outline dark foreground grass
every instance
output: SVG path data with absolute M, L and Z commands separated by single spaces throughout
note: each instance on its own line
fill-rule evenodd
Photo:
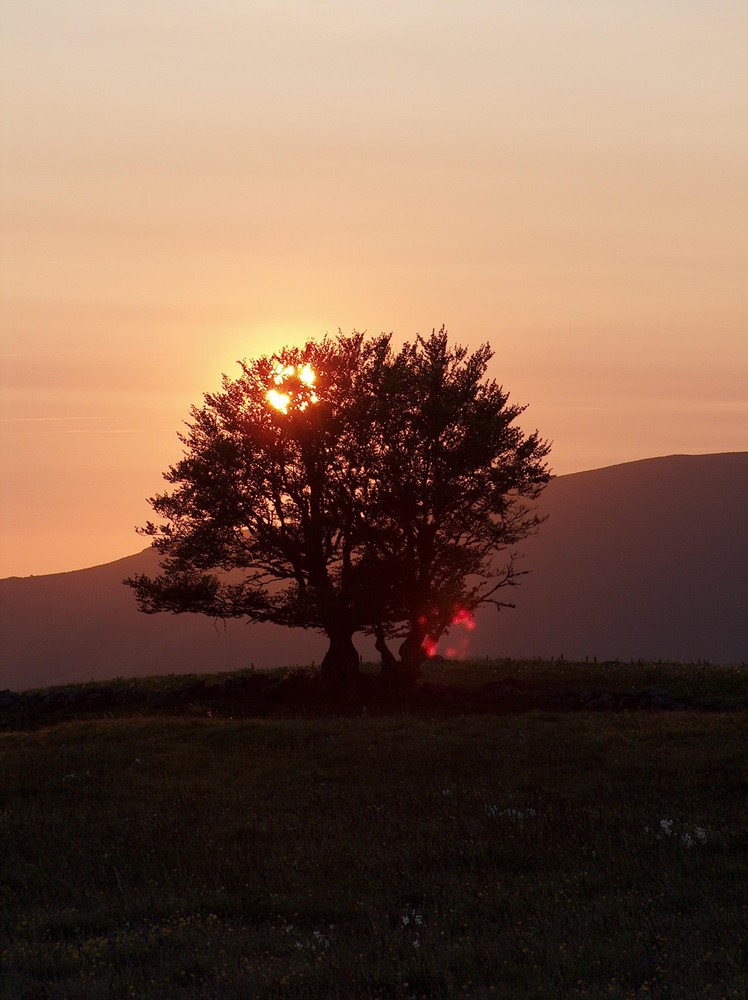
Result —
M 0 734 L 0 997 L 4 1000 L 311 998 L 581 997 L 744 998 L 748 989 L 744 944 L 748 915 L 746 714 L 742 712 L 528 714 L 495 717 L 242 720 L 174 717 L 69 721 L 43 730 Z

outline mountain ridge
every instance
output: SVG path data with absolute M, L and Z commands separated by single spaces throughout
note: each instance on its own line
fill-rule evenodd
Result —
M 475 657 L 636 659 L 729 662 L 748 661 L 748 451 L 702 455 L 674 455 L 640 460 L 554 477 L 537 507 L 548 518 L 538 533 L 517 548 L 529 573 L 508 595 L 517 605 L 513 610 L 480 609 L 473 632 L 458 628 L 440 644 L 440 651 Z M 16 690 L 76 681 L 151 674 L 205 672 L 319 662 L 327 646 L 323 635 L 266 624 L 216 623 L 197 615 L 143 615 L 137 610 L 132 592 L 120 583 L 125 576 L 157 569 L 156 554 L 150 548 L 97 566 L 54 574 L 0 579 L 0 686 Z M 375 656 L 371 643 L 357 638 L 357 646 L 366 658 Z

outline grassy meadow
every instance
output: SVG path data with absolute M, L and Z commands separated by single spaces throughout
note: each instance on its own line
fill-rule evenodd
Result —
M 179 713 L 74 712 L 0 732 L 0 999 L 5 1000 L 332 998 L 693 998 L 745 998 L 748 989 L 744 930 L 748 925 L 748 751 L 745 703 L 748 669 L 667 665 L 486 664 L 429 666 L 430 678 L 466 684 L 504 676 L 604 687 L 656 684 L 702 707 L 672 712 L 527 712 L 498 715 L 371 714 L 357 717 L 234 718 L 191 703 Z

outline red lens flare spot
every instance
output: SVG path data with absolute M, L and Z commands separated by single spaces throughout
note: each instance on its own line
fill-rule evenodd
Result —
M 422 646 L 424 652 L 427 657 L 432 657 L 435 655 L 438 645 L 436 641 L 430 637 L 426 637 L 423 641 Z
M 475 628 L 475 621 L 473 615 L 466 609 L 460 607 L 452 617 L 451 624 L 456 625 L 462 625 L 471 631 Z

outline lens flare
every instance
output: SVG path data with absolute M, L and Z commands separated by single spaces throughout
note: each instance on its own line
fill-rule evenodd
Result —
M 427 636 L 423 641 L 422 648 L 426 656 L 430 658 L 436 654 L 438 643 L 431 637 Z
M 451 620 L 451 625 L 462 625 L 470 631 L 474 630 L 475 626 L 475 621 L 473 616 L 467 609 L 461 608 L 456 611 Z
M 449 660 L 465 659 L 469 654 L 470 641 L 467 635 L 454 637 L 452 642 L 442 650 Z M 450 626 L 460 626 L 468 632 L 472 632 L 477 626 L 473 614 L 466 608 L 457 606 L 450 619 Z M 439 652 L 439 641 L 428 634 L 422 643 L 423 654 L 428 658 L 433 658 Z M 428 620 L 426 616 L 420 616 L 417 620 L 420 625 L 426 625 Z

